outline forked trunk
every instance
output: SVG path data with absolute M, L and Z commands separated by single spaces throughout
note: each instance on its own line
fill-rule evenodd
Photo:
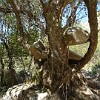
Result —
M 68 51 L 67 42 L 65 45 L 65 41 L 63 39 L 63 34 L 61 26 L 61 19 L 59 14 L 61 13 L 59 9 L 54 7 L 56 6 L 52 4 L 47 8 L 49 9 L 45 14 L 44 12 L 44 16 L 46 20 L 46 33 L 48 36 L 49 43 L 50 49 L 51 54 L 49 58 L 47 58 L 47 62 L 45 62 L 43 71 L 44 71 L 45 74 L 43 74 L 43 79 L 44 85 L 46 85 L 50 90 L 52 94 L 54 94 L 61 95 L 62 91 L 63 93 L 64 91 L 65 86 L 69 84 L 71 77 L 72 73 L 72 69 L 69 67 L 68 62 Z M 64 100 L 65 96 L 65 92 L 61 97 L 63 97 L 63 100 Z
M 69 87 L 69 89 L 73 88 L 74 86 L 72 79 L 76 77 L 72 76 L 74 75 L 73 69 L 75 69 L 76 76 L 77 76 L 77 72 L 81 70 L 86 63 L 90 60 L 93 55 L 96 48 L 97 42 L 97 32 L 98 34 L 97 26 L 97 22 L 96 5 L 96 1 L 89 2 L 91 1 L 87 0 L 84 0 L 86 4 L 87 8 L 89 12 L 88 13 L 90 28 L 90 45 L 88 50 L 85 56 L 77 63 L 71 67 L 70 66 L 68 63 L 69 56 L 68 43 L 63 40 L 63 32 L 61 26 L 61 12 L 63 8 L 59 9 L 60 7 L 54 3 L 52 3 L 44 8 L 44 15 L 46 22 L 46 33 L 48 36 L 49 43 L 51 52 L 51 57 L 49 58 L 47 63 L 45 63 L 46 68 L 45 66 L 44 72 L 46 70 L 47 74 L 48 73 L 47 77 L 49 77 L 48 81 L 48 86 L 50 89 L 52 94 L 53 93 L 60 93 L 60 96 L 63 100 L 66 99 L 66 87 L 70 86 Z M 82 82 L 81 86 L 85 86 L 83 84 Z M 95 22 L 95 28 L 93 25 Z M 94 36 L 96 40 L 95 42 L 94 40 Z M 76 80 L 76 85 L 78 81 Z M 90 10 L 91 7 L 92 13 Z M 90 22 L 93 21 L 94 23 Z M 79 82 L 82 81 L 81 79 Z M 49 8 L 48 9 L 48 10 L 45 9 Z M 67 42 L 67 37 L 66 40 Z M 70 84 L 72 83 L 73 85 Z M 47 84 L 43 84 L 46 85 L 47 85 Z M 62 97 L 61 95 L 62 93 Z

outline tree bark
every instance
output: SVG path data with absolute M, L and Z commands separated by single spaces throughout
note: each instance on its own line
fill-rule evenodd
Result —
M 3 40 L 3 43 L 6 49 L 8 55 L 9 61 L 8 67 L 10 70 L 13 66 L 13 62 L 12 57 L 13 59 L 12 54 L 12 49 L 10 48 L 9 47 L 7 43 L 6 44 L 5 40 Z
M 1 86 L 3 86 L 4 80 L 4 64 L 3 59 L 4 58 L 0 57 L 1 69 Z
M 84 67 L 84 65 L 88 63 L 88 62 L 92 57 L 97 47 L 98 39 L 98 28 L 97 13 L 97 7 L 96 9 L 97 4 L 97 0 L 91 0 L 93 1 L 88 0 L 84 0 L 85 3 L 87 7 L 88 13 L 88 20 L 89 18 L 88 22 L 89 20 L 90 30 L 90 40 L 89 38 L 90 44 L 88 50 L 84 57 L 79 61 L 77 65 L 79 66 L 75 67 L 76 70 L 79 71 Z

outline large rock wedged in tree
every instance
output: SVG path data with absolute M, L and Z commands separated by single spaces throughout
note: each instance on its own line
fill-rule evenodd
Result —
M 89 39 L 89 33 L 85 30 L 81 29 L 83 28 L 75 27 L 70 27 L 66 29 L 64 33 L 64 38 L 66 39 L 65 42 L 67 39 L 68 45 L 76 45 L 80 44 L 87 43 Z

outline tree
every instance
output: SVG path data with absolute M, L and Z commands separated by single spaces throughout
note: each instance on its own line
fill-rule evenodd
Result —
M 9 8 L 15 15 L 17 20 L 17 24 L 21 37 L 20 42 L 21 40 L 25 48 L 27 48 L 30 53 L 31 51 L 31 55 L 33 55 L 37 62 L 40 63 L 42 62 L 43 69 L 42 70 L 42 76 L 43 80 L 42 85 L 49 89 L 51 92 L 51 94 L 57 93 L 57 95 L 59 95 L 61 99 L 65 100 L 67 94 L 65 91 L 67 86 L 70 90 L 72 87 L 73 80 L 76 81 L 77 83 L 77 79 L 75 80 L 75 77 L 79 77 L 77 75 L 77 73 L 81 71 L 85 64 L 87 64 L 89 60 L 90 60 L 94 53 L 97 45 L 97 41 L 98 35 L 97 36 L 98 30 L 97 17 L 97 13 L 96 9 L 97 1 L 95 0 L 89 1 L 91 0 L 82 0 L 84 1 L 76 0 L 71 0 L 73 1 L 65 0 L 49 0 L 45 1 L 45 0 L 36 1 L 32 2 L 31 0 L 21 1 L 23 2 L 16 0 L 8 0 L 9 5 L 10 4 Z M 73 64 L 71 61 L 69 65 L 69 58 L 70 52 L 68 47 L 70 42 L 67 37 L 65 38 L 66 29 L 67 29 L 72 26 L 75 23 L 76 15 L 75 15 L 78 8 L 78 6 L 83 2 L 84 2 L 86 7 L 87 7 L 88 12 L 88 16 L 90 28 L 90 32 L 89 39 L 90 44 L 87 52 L 84 57 L 80 59 Z M 30 46 L 27 40 L 30 38 L 28 37 L 32 34 L 29 32 L 30 28 L 26 33 L 27 27 L 26 28 L 24 24 L 27 24 L 27 22 L 29 26 L 32 20 L 33 17 L 35 24 L 33 26 L 37 28 L 35 29 L 43 33 L 48 37 L 49 47 L 47 51 L 48 52 L 44 52 L 46 47 L 40 46 L 40 50 L 41 48 L 43 50 L 38 51 L 38 48 L 34 46 L 36 44 Z M 69 4 L 72 7 L 70 17 L 69 15 L 67 19 L 67 23 L 63 28 L 62 25 L 62 18 L 64 11 L 65 7 L 66 9 Z M 41 14 L 42 12 L 42 17 L 38 14 L 40 13 L 36 13 L 37 5 L 40 6 L 38 10 Z M 28 17 L 27 21 L 23 20 L 24 17 L 22 16 L 26 15 Z M 31 3 L 37 4 L 32 7 Z M 41 22 L 43 21 L 46 23 L 45 24 Z M 68 13 L 66 10 L 65 14 Z M 40 44 L 38 45 L 42 45 L 41 41 Z M 25 5 L 26 7 L 28 9 L 25 9 Z M 69 94 L 68 97 L 69 98 L 70 98 Z M 40 66 L 41 68 L 41 63 Z M 64 91 L 64 94 L 61 93 L 63 93 Z M 43 16 L 43 20 L 42 18 Z

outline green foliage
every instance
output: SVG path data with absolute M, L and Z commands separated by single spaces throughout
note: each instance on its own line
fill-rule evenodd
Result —
M 0 87 L 0 93 L 5 93 L 7 90 L 6 86 L 2 87 Z
M 100 64 L 97 64 L 93 67 L 92 68 L 91 73 L 95 75 L 98 73 L 100 73 Z
M 35 83 L 39 83 L 39 72 L 40 74 L 38 67 L 37 66 L 33 66 L 35 67 L 34 72 L 33 78 L 32 79 Z

